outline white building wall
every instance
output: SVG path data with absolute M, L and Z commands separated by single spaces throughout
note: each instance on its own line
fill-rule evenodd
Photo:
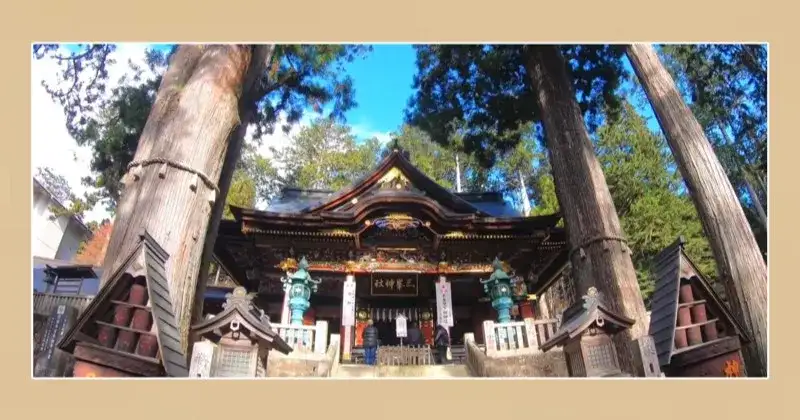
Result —
M 54 202 L 48 194 L 38 188 L 34 188 L 34 193 L 32 211 L 32 256 L 70 261 L 76 254 L 81 242 L 85 239 L 86 231 L 78 222 L 69 217 L 61 217 L 51 221 L 49 208 Z

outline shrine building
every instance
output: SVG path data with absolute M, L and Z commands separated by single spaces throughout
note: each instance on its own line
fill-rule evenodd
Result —
M 301 260 L 307 261 L 309 274 L 319 283 L 303 315 L 305 326 L 326 320 L 329 334 L 340 334 L 342 361 L 358 355 L 361 348 L 361 333 L 369 318 L 379 328 L 381 345 L 398 345 L 394 319 L 400 314 L 419 324 L 429 344 L 436 324 L 448 325 L 454 347 L 461 344 L 465 334 L 470 333 L 482 344 L 484 320 L 496 321 L 498 316 L 481 284 L 494 272 L 493 262 L 499 261 L 504 272 L 515 279 L 513 318 L 549 318 L 564 309 L 542 301 L 540 294 L 560 279 L 568 261 L 566 231 L 559 225 L 560 215 L 526 217 L 503 200 L 501 193 L 455 193 L 442 187 L 415 167 L 404 150 L 396 147 L 371 173 L 340 192 L 288 188 L 264 210 L 230 207 L 235 219 L 222 221 L 214 250 L 216 260 L 236 284 L 256 294 L 252 302 L 275 324 L 289 324 L 288 298 L 282 280 L 296 271 Z M 204 314 L 220 313 L 224 298 L 214 298 L 210 285 L 205 293 Z M 565 306 L 575 297 L 562 297 Z

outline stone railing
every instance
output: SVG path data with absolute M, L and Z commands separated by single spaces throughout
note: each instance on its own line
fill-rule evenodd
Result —
M 466 333 L 464 336 L 464 345 L 466 353 L 465 363 L 471 377 L 487 377 L 486 371 L 487 357 L 484 351 L 479 347 L 475 341 L 474 334 L 472 333 Z
M 536 335 L 539 346 L 554 336 L 559 327 L 559 319 L 543 319 L 541 320 L 534 320 L 533 323 L 535 327 Z
M 528 318 L 523 321 L 511 322 L 500 324 L 490 320 L 484 321 L 483 325 L 484 335 L 484 341 L 486 345 L 486 356 L 491 357 L 501 357 L 541 353 L 540 345 L 554 335 L 558 325 L 558 321 L 554 319 L 550 320 L 536 320 Z
M 316 372 L 319 377 L 334 377 L 338 371 L 340 360 L 340 356 L 341 342 L 339 334 L 332 334 L 330 337 L 330 342 L 326 353 L 324 359 L 320 362 Z
M 327 321 L 317 321 L 314 326 L 282 324 L 272 324 L 272 327 L 278 332 L 279 336 L 289 344 L 293 349 L 293 355 L 298 355 L 304 353 L 312 353 L 323 354 L 327 351 L 328 325 Z
M 377 358 L 378 364 L 392 366 L 398 365 L 402 366 L 409 365 L 433 365 L 433 355 L 429 346 L 380 346 L 377 350 Z
M 82 313 L 95 296 L 80 296 L 33 292 L 33 311 L 35 315 L 39 315 L 49 317 L 58 305 L 64 304 L 78 309 L 78 314 Z

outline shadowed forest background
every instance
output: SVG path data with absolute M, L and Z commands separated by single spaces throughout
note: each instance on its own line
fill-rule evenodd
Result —
M 519 58 L 510 46 L 425 46 L 417 46 L 417 71 L 404 122 L 391 137 L 410 154 L 413 164 L 447 189 L 469 192 L 500 191 L 507 201 L 529 215 L 558 213 L 559 209 L 542 124 L 519 116 L 536 113 L 528 84 L 520 80 Z M 227 204 L 263 209 L 285 187 L 325 190 L 343 189 L 371 171 L 392 146 L 379 138 L 358 139 L 343 114 L 355 106 L 353 81 L 342 70 L 342 64 L 370 55 L 370 46 L 308 46 L 282 45 L 268 75 L 279 82 L 267 93 L 245 141 L 227 198 Z M 646 306 L 653 291 L 652 258 L 681 235 L 686 239 L 686 251 L 709 278 L 718 276 L 714 259 L 697 212 L 662 134 L 650 128 L 644 112 L 647 100 L 622 51 L 614 46 L 582 45 L 563 48 L 578 101 L 632 252 L 633 261 Z M 135 69 L 122 80 L 110 82 L 104 68 L 113 44 L 70 47 L 40 45 L 33 50 L 36 58 L 54 57 L 59 61 L 63 80 L 72 81 L 74 89 L 47 86 L 49 93 L 65 110 L 69 132 L 80 145 L 91 147 L 94 156 L 84 182 L 92 191 L 79 198 L 61 175 L 49 168 L 38 168 L 38 179 L 65 204 L 65 209 L 52 209 L 54 215 L 72 213 L 80 217 L 96 203 L 105 206 L 113 214 L 122 190 L 121 180 L 133 158 L 173 48 L 148 51 L 148 70 L 158 76 L 152 80 L 140 76 L 145 69 Z M 666 45 L 656 48 L 718 156 L 736 192 L 765 259 L 767 250 L 767 49 L 763 45 Z M 286 147 L 259 154 L 261 136 L 274 130 L 288 130 L 306 115 L 315 115 L 310 124 L 301 128 Z M 97 235 L 85 244 L 77 260 L 102 265 L 110 222 L 92 223 Z

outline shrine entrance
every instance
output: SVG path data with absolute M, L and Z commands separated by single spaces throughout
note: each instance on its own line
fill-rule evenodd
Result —
M 395 330 L 395 320 L 401 312 L 410 323 L 417 323 L 428 346 L 432 345 L 436 324 L 448 327 L 454 356 L 466 333 L 473 333 L 478 344 L 483 342 L 483 322 L 497 318 L 481 282 L 495 272 L 494 261 L 502 262 L 503 270 L 522 287 L 514 295 L 524 300 L 537 283 L 549 281 L 567 262 L 566 232 L 558 225 L 560 215 L 525 217 L 503 200 L 502 194 L 494 192 L 463 193 L 450 191 L 437 184 L 416 168 L 402 149 L 397 148 L 388 155 L 371 174 L 341 191 L 324 191 L 287 188 L 264 210 L 230 207 L 235 220 L 221 221 L 214 252 L 218 261 L 238 284 L 259 295 L 253 302 L 264 311 L 278 328 L 293 329 L 288 325 L 289 299 L 284 287 L 285 279 L 297 272 L 299 261 L 307 261 L 305 270 L 314 281 L 313 292 L 309 289 L 296 307 L 302 308 L 304 329 L 322 323 L 319 331 L 340 336 L 342 361 L 347 362 L 362 349 L 362 333 L 370 319 L 378 327 L 381 345 L 392 346 L 400 343 Z

